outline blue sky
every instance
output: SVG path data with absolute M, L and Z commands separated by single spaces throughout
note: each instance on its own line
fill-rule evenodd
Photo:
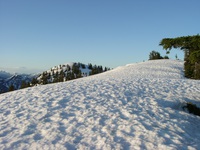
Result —
M 153 50 L 160 51 L 161 55 L 165 55 L 165 51 L 159 46 L 159 42 L 164 38 L 171 38 L 180 36 L 195 35 L 200 33 L 200 21 L 199 17 L 200 11 L 200 0 L 194 0 L 190 1 L 186 0 L 154 0 L 152 1 L 146 0 L 59 0 L 8 0 L 0 0 L 0 70 L 15 70 L 27 72 L 43 71 L 49 69 L 54 66 L 68 62 L 79 62 L 87 64 L 89 63 L 106 66 L 113 68 L 131 63 L 140 62 L 149 58 L 149 53 Z M 169 56 L 170 58 L 175 59 L 176 53 L 179 58 L 183 59 L 183 52 L 179 50 L 173 50 Z

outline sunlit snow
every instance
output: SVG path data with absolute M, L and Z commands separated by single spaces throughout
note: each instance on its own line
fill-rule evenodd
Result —
M 103 149 L 107 150 L 112 149 L 123 149 L 127 150 L 144 149 L 158 149 L 162 150 L 167 149 L 192 149 L 199 149 L 200 145 L 200 117 L 190 114 L 182 109 L 186 102 L 191 102 L 200 107 L 200 81 L 186 79 L 183 75 L 183 61 L 171 60 L 157 60 L 131 64 L 120 67 L 104 73 L 63 83 L 43 85 L 7 93 L 0 95 L 0 149 L 67 149 L 71 150 L 76 149 Z

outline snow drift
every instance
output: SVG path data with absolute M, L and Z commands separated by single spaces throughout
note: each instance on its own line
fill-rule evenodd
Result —
M 171 60 L 156 60 L 132 64 L 117 68 L 108 72 L 67 82 L 40 86 L 16 91 L 0 95 L 0 149 L 71 149 L 69 150 L 78 149 L 148 149 L 198 149 L 200 146 L 200 134 L 199 129 L 200 121 L 200 117 L 188 113 L 182 110 L 182 106 L 187 102 L 191 102 L 199 106 L 200 102 L 200 81 L 185 79 L 183 76 L 183 62 Z

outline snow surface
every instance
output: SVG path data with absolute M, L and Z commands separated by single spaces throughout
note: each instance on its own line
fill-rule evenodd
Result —
M 117 68 L 113 70 L 100 74 L 67 82 L 47 85 L 43 85 L 7 93 L 0 95 L 0 149 L 67 149 L 71 150 L 76 149 L 127 149 L 137 149 L 169 149 L 188 149 L 192 150 L 200 148 L 200 117 L 190 114 L 186 111 L 182 111 L 182 106 L 187 102 L 191 102 L 200 106 L 200 81 L 185 79 L 183 76 L 183 61 L 165 60 L 156 60 L 132 64 Z

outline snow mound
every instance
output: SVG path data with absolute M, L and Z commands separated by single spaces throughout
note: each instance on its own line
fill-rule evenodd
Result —
M 144 62 L 132 64 L 129 64 L 124 67 L 121 68 L 124 74 L 130 74 L 133 78 L 133 76 L 143 78 L 165 78 L 182 79 L 184 78 L 183 65 L 183 61 L 171 60 L 152 60 L 150 61 Z M 117 70 L 120 70 L 120 68 L 117 68 Z
M 190 102 L 199 105 L 200 99 L 200 81 L 185 79 L 183 75 L 183 62 L 170 60 L 158 60 L 156 61 L 150 61 L 132 64 L 122 67 L 100 74 L 67 82 L 34 87 L 16 91 L 0 95 L 0 149 L 67 149 L 71 150 L 76 149 L 159 149 L 198 149 L 200 146 L 200 135 L 199 131 L 200 117 L 188 113 L 182 110 L 181 106 L 186 102 Z

